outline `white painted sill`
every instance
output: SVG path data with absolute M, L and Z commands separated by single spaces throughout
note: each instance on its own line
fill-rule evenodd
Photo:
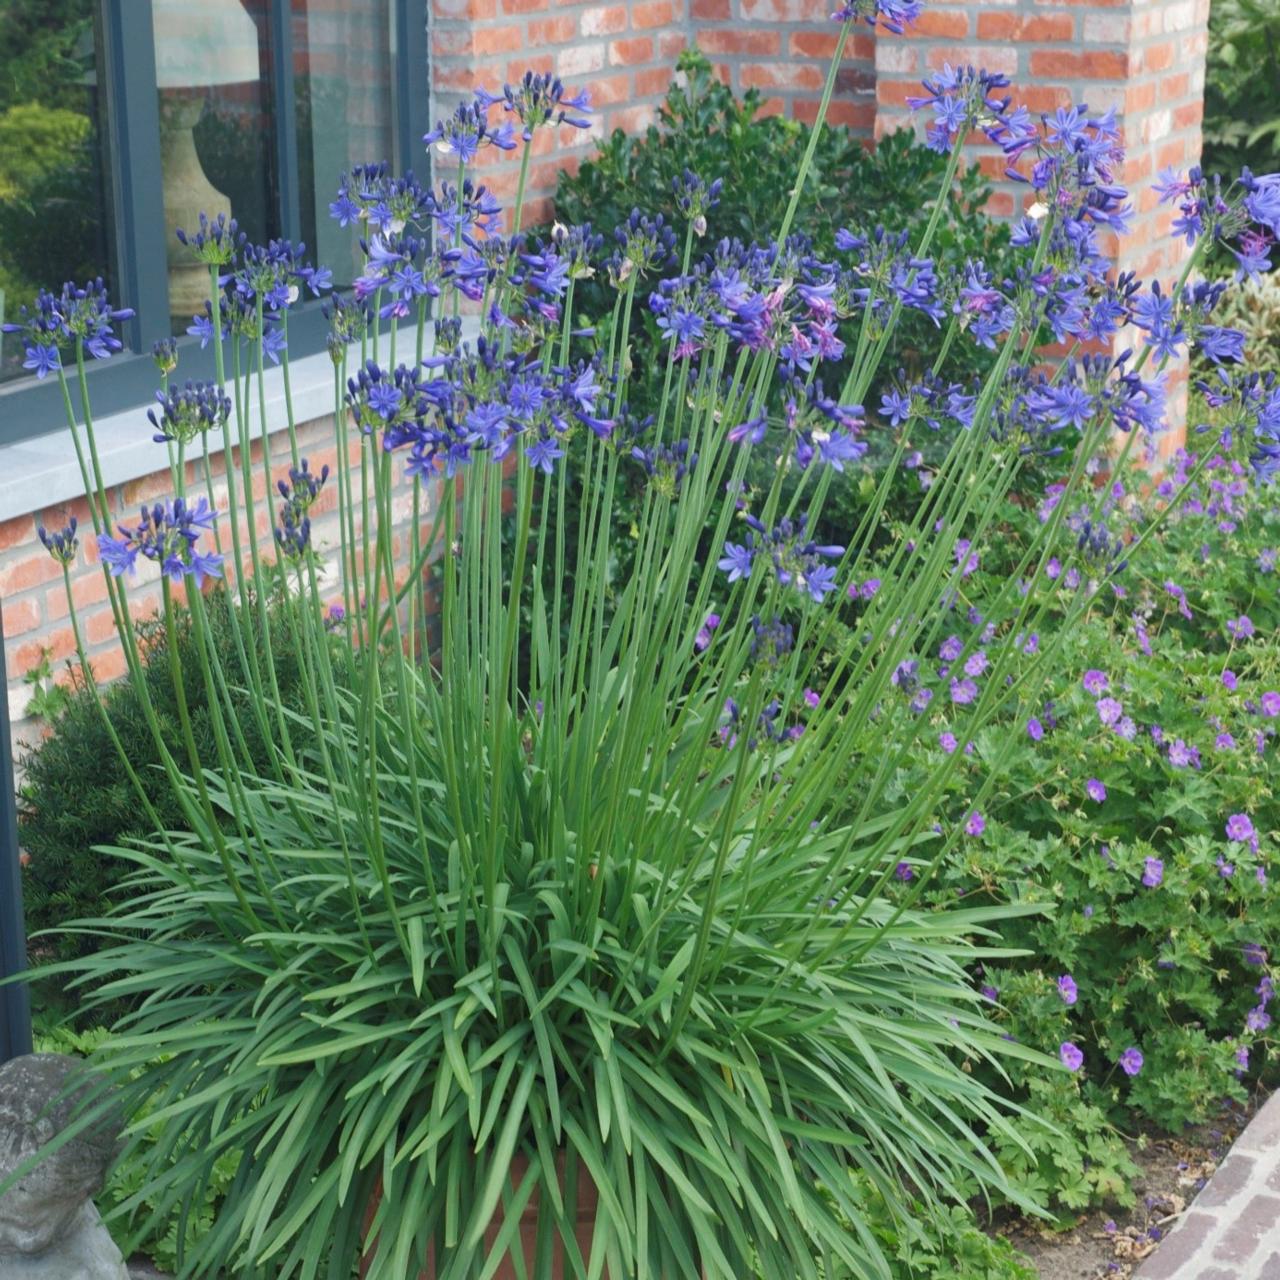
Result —
M 0 522 L 44 509 L 82 496 L 84 487 L 68 427 L 29 439 L 0 446 Z M 153 441 L 154 429 L 145 414 L 155 401 L 95 421 L 95 432 L 105 487 L 112 488 L 163 470 L 167 465 L 166 451 Z M 294 417 L 298 427 L 334 412 L 334 365 L 327 351 L 290 361 L 289 370 Z M 283 368 L 271 366 L 264 375 L 266 415 L 269 434 L 282 430 L 287 426 Z M 255 382 L 249 410 L 249 435 L 252 440 L 263 435 Z M 408 325 L 397 332 L 399 349 L 411 352 L 417 325 Z M 463 338 L 473 341 L 479 330 L 478 317 L 464 317 Z M 359 345 L 353 345 L 348 352 L 348 369 L 352 374 L 360 367 Z M 188 447 L 188 461 L 203 456 L 198 443 Z M 223 451 L 221 436 L 211 439 L 215 456 Z

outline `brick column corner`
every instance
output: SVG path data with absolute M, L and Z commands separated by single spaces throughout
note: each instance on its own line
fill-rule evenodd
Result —
M 1025 104 L 1034 114 L 1050 113 L 1063 106 L 1086 104 L 1094 113 L 1115 109 L 1127 157 L 1119 180 L 1132 192 L 1131 232 L 1121 239 L 1104 230 L 1098 241 L 1111 251 L 1118 271 L 1134 271 L 1143 280 L 1157 279 L 1170 287 L 1190 250 L 1170 233 L 1173 210 L 1159 205 L 1151 183 L 1168 166 L 1183 171 L 1200 160 L 1209 0 L 1007 0 L 996 7 L 967 0 L 938 0 L 906 37 L 876 41 L 876 137 L 910 124 L 907 98 L 918 94 L 920 81 L 946 64 L 974 66 L 1008 75 L 1014 104 Z M 1027 188 L 1004 179 L 1005 159 L 995 146 L 974 145 L 971 158 L 996 183 L 990 211 L 1003 216 L 1018 216 L 1035 197 Z M 1185 441 L 1186 365 L 1169 369 L 1170 429 L 1161 440 L 1160 454 L 1167 457 Z

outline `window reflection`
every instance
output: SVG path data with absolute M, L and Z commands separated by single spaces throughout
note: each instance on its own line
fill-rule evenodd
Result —
M 314 259 L 332 268 L 336 286 L 349 285 L 361 269 L 351 230 L 339 228 L 327 213 L 341 174 L 355 165 L 393 159 L 392 104 L 391 6 L 389 0 L 323 0 L 319 3 L 294 0 L 292 31 L 301 198 L 302 237 Z
M 112 289 L 110 206 L 105 178 L 103 121 L 98 88 L 95 0 L 64 0 L 55 6 L 47 0 L 4 0 L 0 17 L 0 307 L 6 319 L 16 319 L 21 306 L 30 304 L 40 287 L 57 290 L 64 281 L 104 276 Z M 0 382 L 25 375 L 21 343 L 12 335 L 0 335 Z
M 195 228 L 200 213 L 233 216 L 250 239 L 259 243 L 279 234 L 274 195 L 274 128 L 271 108 L 268 0 L 152 0 L 159 104 L 170 308 L 175 333 L 184 333 L 193 315 L 202 312 L 208 293 L 208 274 L 175 239 L 174 230 Z

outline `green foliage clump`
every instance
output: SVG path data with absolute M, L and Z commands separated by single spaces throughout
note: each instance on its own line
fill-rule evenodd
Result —
M 1280 372 L 1280 281 L 1274 273 L 1242 281 L 1230 280 L 1214 313 L 1215 323 L 1244 333 L 1244 348 L 1247 367 L 1263 372 Z M 1203 377 L 1212 378 L 1212 364 L 1204 360 L 1196 360 L 1196 372 Z
M 676 65 L 684 80 L 671 86 L 654 125 L 637 137 L 616 129 L 576 174 L 561 172 L 556 193 L 556 215 L 563 223 L 588 224 L 612 246 L 614 232 L 636 208 L 681 229 L 687 221 L 677 203 L 676 184 L 690 171 L 708 183 L 722 179 L 719 203 L 708 212 L 701 250 L 723 238 L 767 244 L 780 228 L 783 194 L 791 190 L 813 131 L 803 122 L 761 113 L 762 95 L 752 88 L 740 99 L 715 76 L 707 59 L 694 48 L 682 54 Z M 827 126 L 820 133 L 795 220 L 794 232 L 809 239 L 817 255 L 835 258 L 835 233 L 842 227 L 866 233 L 881 225 L 916 242 L 934 210 L 948 158 L 919 143 L 907 129 L 885 137 L 871 150 L 847 128 Z M 1008 235 L 1005 226 L 981 212 L 991 187 L 975 167 L 961 171 L 930 249 L 939 273 L 958 271 L 968 258 L 984 258 L 999 277 Z M 936 327 L 922 314 L 902 313 L 881 365 L 885 377 L 903 366 L 914 376 L 921 372 L 923 351 L 931 359 L 936 347 Z M 638 413 L 652 412 L 660 396 L 664 354 L 652 316 L 644 315 L 645 329 L 632 332 L 634 366 L 653 375 L 632 380 L 632 406 Z M 970 343 L 955 343 L 941 369 L 943 377 L 966 379 L 983 365 L 982 357 Z M 612 298 L 605 281 L 583 290 L 582 309 L 588 314 L 607 315 Z
M 998 1155 L 1013 1180 L 1039 1203 L 1049 1207 L 1071 1222 L 1079 1211 L 1104 1203 L 1129 1208 L 1137 1201 L 1133 1183 L 1140 1172 L 1117 1129 L 1100 1107 L 1084 1098 L 1078 1083 L 1033 1074 L 1025 1079 L 1029 1122 L 1020 1126 L 1016 1142 L 1003 1135 L 995 1142 Z
M 1271 0 L 1214 0 L 1209 16 L 1209 44 L 1204 95 L 1203 165 L 1207 173 L 1219 173 L 1229 181 L 1247 164 L 1256 174 L 1274 171 L 1280 146 L 1280 8 Z
M 1009 713 L 966 741 L 951 734 L 950 661 L 964 640 L 980 652 L 1022 547 L 1057 500 L 1051 488 L 1040 503 L 1008 504 L 999 538 L 982 554 L 953 609 L 952 636 L 921 661 L 920 682 L 931 689 L 932 743 L 900 769 L 890 794 L 904 802 L 925 777 L 956 760 L 948 804 L 939 807 L 940 833 L 980 808 L 983 829 L 951 848 L 926 880 L 925 899 L 938 905 L 1006 903 L 1034 913 L 1011 916 L 998 931 L 1014 955 L 975 974 L 1009 1036 L 1051 1054 L 1074 1045 L 1084 1064 L 1067 1083 L 1009 1064 L 1010 1076 L 1031 1113 L 1053 1127 L 1019 1126 L 1030 1152 L 1004 1140 L 996 1145 L 1014 1180 L 1063 1211 L 1127 1200 L 1132 1168 L 1112 1124 L 1130 1131 L 1142 1122 L 1172 1131 L 1213 1118 L 1225 1101 L 1244 1099 L 1251 1081 L 1275 1082 L 1274 998 L 1280 911 L 1273 861 L 1280 831 L 1275 762 L 1280 726 L 1280 501 L 1226 451 L 1216 453 L 1179 513 L 1163 522 L 1113 588 L 1094 593 L 1087 576 L 1050 558 L 1020 588 L 1046 615 L 1029 644 L 1052 644 L 1072 610 L 1084 612 L 1061 644 L 1056 673 L 1032 701 L 1013 699 Z M 1187 481 L 1198 460 L 1184 453 L 1153 494 L 1149 480 L 1111 478 L 1106 524 L 1121 546 L 1140 537 L 1165 499 Z M 1247 816 L 1253 835 L 1232 837 L 1226 826 L 1233 815 Z M 1127 1049 L 1142 1055 L 1134 1075 L 1121 1066 Z M 909 879 L 898 890 L 905 899 L 919 891 Z M 1196 403 L 1192 420 L 1213 416 Z
M 121 769 L 97 704 L 99 695 L 122 742 L 132 749 L 135 769 L 159 818 L 169 827 L 182 828 L 182 811 L 160 766 L 137 689 L 126 679 L 94 692 L 78 676 L 48 736 L 21 759 L 20 843 L 30 857 L 23 879 L 24 906 L 30 934 L 50 930 L 32 944 L 37 955 L 63 958 L 82 954 L 93 942 L 86 934 L 57 932 L 69 919 L 102 917 L 118 899 L 117 889 L 133 867 L 101 849 L 132 844 L 134 838 L 151 835 L 145 814 L 128 778 Z M 168 663 L 169 636 L 158 618 L 140 623 L 144 668 L 150 697 L 171 746 L 179 742 L 177 702 Z M 196 746 L 212 754 L 215 734 L 204 692 L 189 613 L 180 612 L 177 642 Z M 276 671 L 282 697 L 290 707 L 299 704 L 301 675 L 296 648 L 280 643 L 276 655 Z M 240 728 L 252 759 L 265 769 L 269 757 L 260 723 L 250 711 L 247 693 L 236 695 Z M 231 651 L 233 625 L 224 595 L 216 592 L 205 601 L 213 643 Z M 274 627 L 284 626 L 277 612 Z
M 893 1218 L 871 1182 L 855 1174 L 853 1180 L 858 1202 L 866 1207 L 867 1225 L 880 1242 L 889 1261 L 890 1280 L 1037 1280 L 1034 1266 L 1005 1239 L 981 1231 L 968 1207 L 954 1205 L 931 1211 L 919 1204 L 913 1206 L 915 1216 L 905 1219 Z

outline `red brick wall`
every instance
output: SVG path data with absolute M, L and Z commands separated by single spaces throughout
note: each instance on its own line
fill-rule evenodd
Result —
M 75 660 L 75 645 L 61 570 L 36 537 L 37 523 L 58 530 L 74 515 L 79 522 L 80 551 L 72 568 L 72 593 L 87 652 L 98 679 L 114 679 L 126 669 L 117 639 L 86 500 L 79 499 L 0 522 L 0 594 L 11 714 L 22 736 L 30 741 L 40 730 L 34 723 L 21 724 L 30 692 L 22 678 L 39 665 L 47 650 L 59 681 L 67 680 L 66 659 Z M 262 501 L 267 491 L 260 441 L 251 446 L 257 536 L 266 561 L 275 560 L 273 527 L 279 503 L 274 482 L 288 479 L 291 457 L 287 433 L 279 431 L 270 438 L 272 487 L 269 501 Z M 321 555 L 326 602 L 341 602 L 342 594 L 336 568 L 341 544 L 337 516 L 338 485 L 335 473 L 311 510 L 313 545 Z M 141 504 L 170 498 L 173 488 L 167 467 L 130 482 L 107 489 L 113 520 L 135 525 Z M 298 443 L 313 472 L 337 465 L 338 451 L 332 416 L 301 426 Z M 157 566 L 140 558 L 136 576 L 125 580 L 134 617 L 154 615 L 161 603 Z M 405 561 L 401 541 L 412 514 L 412 489 L 397 465 L 393 503 L 398 563 Z M 229 555 L 231 548 L 222 454 L 213 458 L 214 497 L 221 512 L 222 550 Z M 242 475 L 238 451 L 234 453 L 246 569 L 251 567 L 245 531 Z M 203 471 L 188 463 L 187 488 L 192 499 L 204 492 Z M 351 440 L 352 478 L 359 492 L 359 443 Z M 164 446 L 156 445 L 157 462 L 164 462 Z M 424 517 L 430 519 L 431 508 L 423 502 Z
M 914 31 L 903 38 L 881 38 L 876 48 L 877 137 L 911 122 L 905 99 L 918 93 L 920 80 L 946 63 L 971 64 L 1007 74 L 1013 83 L 1008 93 L 1036 113 L 1051 113 L 1060 106 L 1085 103 L 1096 112 L 1116 109 L 1128 158 L 1121 180 L 1135 192 L 1134 231 L 1123 242 L 1122 263 L 1147 277 L 1180 262 L 1183 251 L 1167 234 L 1172 215 L 1168 207 L 1157 210 L 1150 184 L 1164 166 L 1184 168 L 1199 161 L 1208 0 L 1023 0 L 1003 5 L 937 0 Z M 992 209 L 1002 214 L 1019 213 L 1034 196 L 1025 188 L 1002 182 Z M 996 179 L 1003 175 L 1004 158 L 988 144 L 974 148 L 972 159 Z
M 515 82 L 527 70 L 554 73 L 576 87 L 587 86 L 594 109 L 591 128 L 538 132 L 527 194 L 525 225 L 548 219 L 558 169 L 575 167 L 597 139 L 619 127 L 633 133 L 649 125 L 670 83 L 675 59 L 688 43 L 688 0 L 624 0 L 620 3 L 565 3 L 554 0 L 433 0 L 430 30 L 433 107 L 437 116 L 446 113 L 478 85 L 496 92 L 505 81 Z M 505 204 L 514 200 L 520 164 L 518 154 L 505 155 L 486 148 L 481 169 L 483 180 Z
M 831 0 L 690 0 L 691 40 L 714 62 L 720 75 L 740 94 L 753 87 L 763 93 L 765 109 L 810 122 L 814 121 L 837 38 L 837 24 L 830 20 Z M 828 119 L 872 138 L 875 121 L 875 36 L 863 26 L 847 42 Z

